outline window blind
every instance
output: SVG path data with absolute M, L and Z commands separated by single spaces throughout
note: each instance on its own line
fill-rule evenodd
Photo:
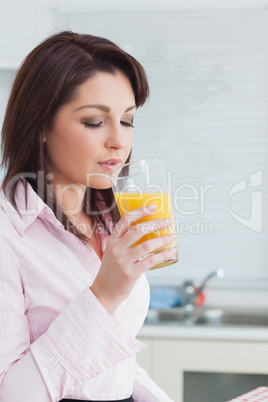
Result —
M 161 12 L 86 12 L 62 11 L 57 13 L 55 27 L 107 37 L 117 43 L 139 60 L 147 71 L 151 90 L 150 101 L 137 114 L 135 121 L 135 134 L 133 159 L 152 157 L 163 159 L 170 183 L 178 229 L 179 262 L 175 265 L 147 273 L 151 281 L 172 282 L 186 278 L 200 279 L 209 272 L 221 268 L 225 270 L 225 280 L 245 286 L 268 285 L 267 208 L 268 137 L 267 132 L 268 91 L 267 60 L 267 11 L 263 9 L 239 10 L 181 10 Z

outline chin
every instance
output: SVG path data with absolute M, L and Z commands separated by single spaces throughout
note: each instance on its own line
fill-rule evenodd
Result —
M 98 178 L 97 177 L 93 179 L 87 181 L 87 187 L 89 187 L 95 189 L 101 190 L 108 189 L 112 187 L 110 180 L 108 176 L 104 177 Z

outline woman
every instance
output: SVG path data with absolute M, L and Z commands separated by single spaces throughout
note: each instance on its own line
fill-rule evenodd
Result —
M 168 226 L 170 222 L 163 220 L 151 220 L 151 229 L 140 224 L 133 229 L 133 223 L 156 210 L 153 205 L 146 209 L 142 208 L 119 219 L 107 175 L 112 170 L 129 160 L 132 146 L 134 113 L 148 97 L 148 84 L 144 70 L 136 60 L 110 41 L 102 38 L 63 31 L 47 39 L 30 53 L 19 70 L 12 89 L 5 116 L 2 133 L 3 164 L 6 170 L 0 197 L 0 276 L 0 348 L 1 402 L 55 401 L 66 400 L 162 402 L 171 400 L 147 375 L 135 362 L 135 354 L 145 346 L 135 338 L 146 316 L 149 300 L 149 291 L 144 272 L 171 256 L 176 250 L 162 252 L 142 260 L 150 251 L 174 241 L 172 235 L 150 240 L 136 247 L 132 247 L 147 231 Z

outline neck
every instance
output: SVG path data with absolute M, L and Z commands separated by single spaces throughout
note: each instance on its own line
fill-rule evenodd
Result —
M 86 190 L 86 186 L 74 184 L 67 184 L 63 185 L 61 184 L 53 183 L 50 189 L 50 195 L 55 197 L 57 203 L 62 209 L 69 217 L 76 216 L 82 214 L 84 198 Z

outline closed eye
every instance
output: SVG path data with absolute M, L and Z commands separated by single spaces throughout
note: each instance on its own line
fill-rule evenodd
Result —
M 98 128 L 102 126 L 103 122 L 103 121 L 98 122 L 100 123 L 95 123 L 83 122 L 84 126 L 87 128 Z M 132 122 L 129 122 L 123 121 L 121 119 L 120 124 L 125 127 L 134 128 L 134 126 Z
M 101 121 L 98 123 L 94 123 L 96 124 L 92 123 L 85 122 L 82 124 L 84 124 L 86 128 L 97 128 L 102 127 L 100 126 L 104 123 Z
M 121 120 L 120 122 L 122 126 L 133 128 L 134 128 L 134 125 L 132 123 L 126 122 Z

